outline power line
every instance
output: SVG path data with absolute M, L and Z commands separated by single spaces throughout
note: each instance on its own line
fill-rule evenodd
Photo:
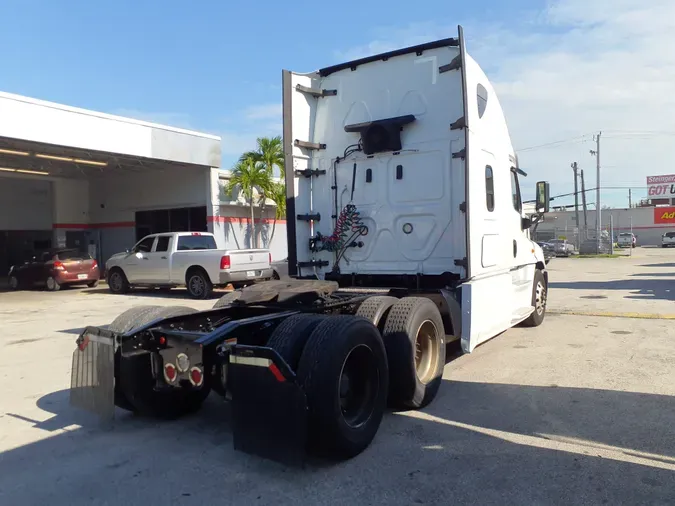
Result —
M 516 150 L 516 152 L 520 152 L 529 151 L 562 145 L 570 143 L 577 143 L 585 141 L 589 134 L 584 134 L 584 135 L 566 139 L 555 141 L 537 145 L 527 147 Z

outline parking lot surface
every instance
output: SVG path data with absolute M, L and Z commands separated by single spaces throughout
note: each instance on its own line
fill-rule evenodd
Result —
M 305 504 L 395 505 L 424 504 L 672 504 L 675 493 L 675 360 L 674 338 L 675 250 L 638 248 L 630 259 L 553 259 L 550 265 L 549 315 L 541 328 L 514 328 L 446 365 L 443 388 L 435 401 L 421 412 L 388 413 L 372 446 L 356 459 L 338 464 L 315 462 L 302 469 L 289 468 L 233 451 L 229 407 L 213 394 L 202 411 L 188 418 L 167 423 L 138 418 L 121 411 L 113 428 L 101 428 L 92 417 L 68 407 L 71 356 L 77 334 L 84 326 L 106 324 L 125 309 L 140 304 L 185 305 L 197 308 L 211 308 L 213 301 L 188 301 L 178 289 L 168 297 L 155 292 L 125 296 L 111 296 L 103 289 L 0 293 L 0 381 L 0 505 Z

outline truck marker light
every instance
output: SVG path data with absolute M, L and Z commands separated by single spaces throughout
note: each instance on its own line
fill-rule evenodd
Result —
M 177 373 L 176 368 L 173 364 L 169 363 L 167 363 L 164 367 L 164 376 L 167 382 L 170 383 L 174 382 L 177 376 Z
M 203 382 L 203 375 L 201 369 L 197 367 L 193 367 L 190 372 L 190 379 L 191 383 L 195 386 L 201 386 Z
M 185 372 L 189 369 L 190 365 L 190 363 L 189 359 L 187 355 L 183 353 L 181 353 L 177 355 L 176 361 L 176 365 L 179 371 L 181 372 Z
M 159 344 L 161 345 L 165 345 L 167 341 L 166 338 L 167 337 L 161 336 L 159 338 Z

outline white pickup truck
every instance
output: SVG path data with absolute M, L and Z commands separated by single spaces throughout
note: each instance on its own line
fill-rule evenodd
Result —
M 126 293 L 134 286 L 153 287 L 167 287 L 186 286 L 191 297 L 198 299 L 208 298 L 215 286 L 231 284 L 236 286 L 273 278 L 270 250 L 264 249 L 218 250 L 214 236 L 210 233 L 194 232 L 178 232 L 148 235 L 139 241 L 131 250 L 113 255 L 106 263 L 106 275 L 110 291 L 117 294 Z

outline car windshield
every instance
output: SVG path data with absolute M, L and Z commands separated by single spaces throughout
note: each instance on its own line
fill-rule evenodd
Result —
M 666 236 L 664 237 L 673 238 L 675 237 L 675 232 L 668 232 L 664 235 Z

